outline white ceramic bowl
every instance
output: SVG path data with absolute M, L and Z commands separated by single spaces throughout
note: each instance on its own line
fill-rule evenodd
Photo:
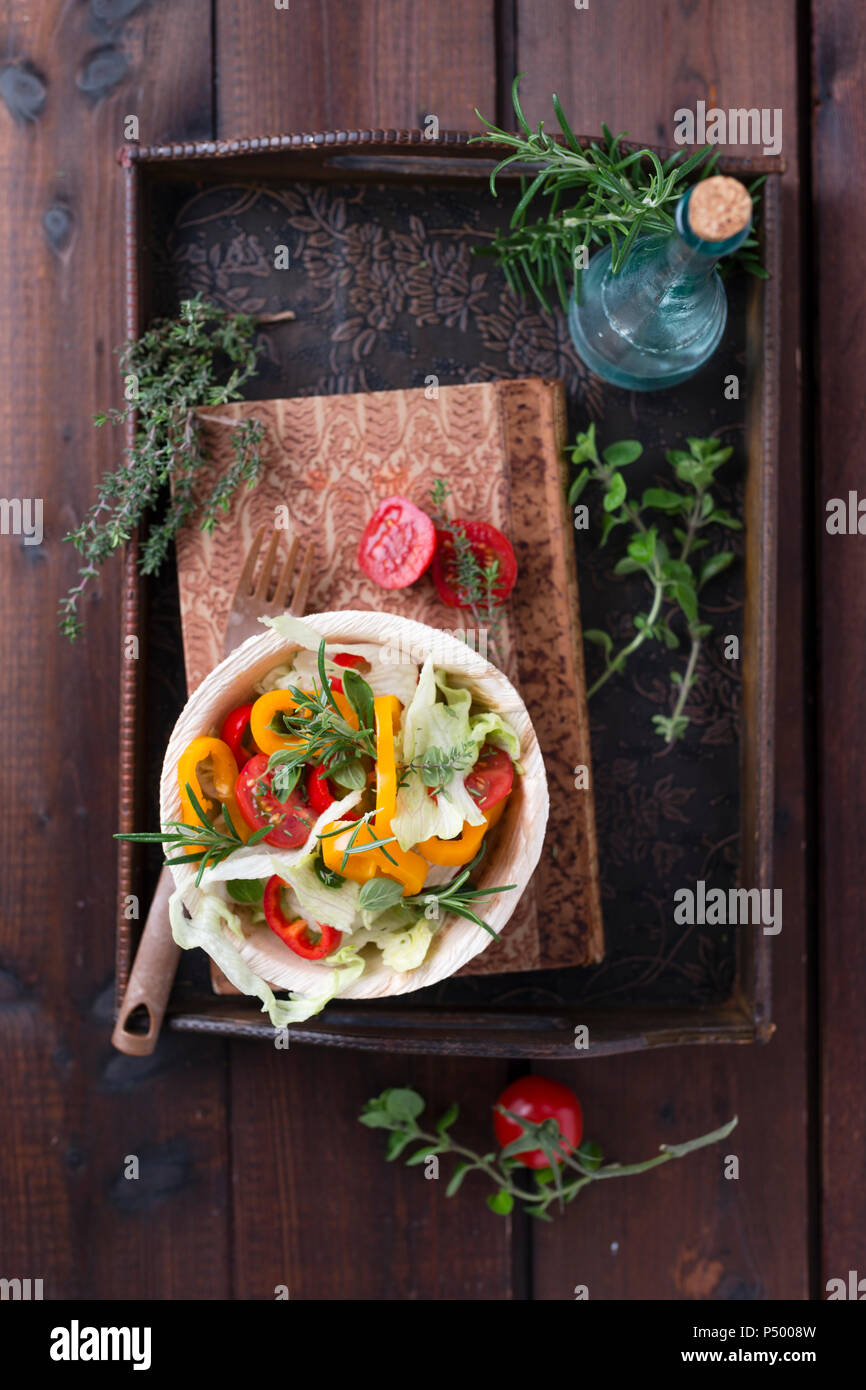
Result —
M 520 738 L 522 775 L 515 777 L 514 789 L 481 868 L 478 886 L 515 883 L 512 891 L 483 900 L 483 917 L 495 931 L 502 933 L 534 870 L 541 853 L 548 812 L 548 792 L 542 756 L 528 713 L 517 691 L 499 670 L 453 635 L 396 615 L 363 611 L 339 611 L 306 615 L 303 622 L 330 643 L 378 643 L 389 660 L 400 650 L 420 664 L 429 652 L 436 667 L 457 676 L 480 705 L 492 708 L 504 716 Z M 195 738 L 218 730 L 229 709 L 249 699 L 255 682 L 277 665 L 287 662 L 298 647 L 271 630 L 264 630 L 241 645 L 206 677 L 184 708 L 176 724 L 166 752 L 161 781 L 161 823 L 181 819 L 177 767 L 181 752 Z M 407 993 L 447 978 L 493 942 L 491 935 L 467 920 L 450 915 L 441 923 L 423 963 L 414 971 L 399 973 L 385 966 L 380 951 L 370 947 L 366 971 L 340 997 L 360 999 Z M 255 929 L 238 949 L 251 968 L 274 987 L 308 995 L 321 985 L 322 966 L 298 957 L 265 926 Z M 194 911 L 199 897 L 194 869 L 179 865 L 171 869 L 188 911 Z

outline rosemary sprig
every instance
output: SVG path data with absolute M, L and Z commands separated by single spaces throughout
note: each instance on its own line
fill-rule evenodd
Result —
M 599 457 L 593 424 L 571 448 L 572 461 L 584 465 L 570 486 L 568 504 L 575 505 L 590 481 L 600 484 L 604 492 L 601 546 L 605 545 L 614 528 L 627 524 L 633 529 L 626 553 L 613 568 L 615 576 L 643 572 L 651 587 L 649 611 L 634 617 L 635 636 L 616 652 L 612 637 L 603 630 L 586 629 L 584 639 L 603 648 L 604 668 L 586 692 L 590 699 L 648 639 L 659 640 L 671 651 L 679 647 L 679 638 L 670 624 L 678 611 L 684 620 L 690 647 L 685 669 L 670 673 L 676 694 L 670 715 L 653 715 L 653 726 L 668 745 L 684 736 L 690 722 L 685 710 L 688 695 L 695 682 L 697 665 L 703 641 L 712 633 L 712 626 L 700 620 L 699 595 L 707 583 L 730 566 L 735 556 L 728 550 L 711 555 L 696 570 L 692 557 L 710 542 L 697 534 L 712 525 L 741 530 L 741 522 L 716 505 L 710 491 L 716 472 L 732 454 L 731 447 L 722 447 L 716 438 L 687 438 L 688 448 L 668 450 L 666 458 L 683 490 L 653 487 L 644 490 L 640 502 L 631 499 L 621 470 L 642 455 L 642 445 L 626 439 L 606 447 Z M 674 522 L 670 548 L 660 535 L 658 526 L 644 519 L 649 512 L 660 513 Z
M 245 843 L 237 833 L 227 808 L 223 805 L 222 812 L 226 825 L 226 832 L 220 831 L 208 817 L 189 783 L 186 783 L 186 791 L 201 826 L 193 826 L 177 821 L 166 822 L 169 828 L 163 832 L 148 832 L 124 834 L 115 834 L 114 838 L 135 843 L 162 843 L 172 851 L 190 851 L 175 859 L 165 859 L 166 866 L 199 863 L 195 881 L 196 885 L 200 885 L 205 869 L 223 861 L 239 849 L 259 843 L 274 827 L 269 824 L 252 833 Z
M 157 513 L 142 546 L 139 563 L 142 574 L 156 574 L 168 552 L 173 538 L 195 509 L 194 485 L 207 463 L 197 411 L 241 399 L 243 385 L 255 374 L 260 348 L 255 344 L 256 319 L 204 303 L 200 295 L 181 304 L 178 319 L 157 321 L 142 337 L 118 350 L 127 385 L 125 406 L 96 416 L 95 425 L 122 425 L 135 413 L 136 434 L 120 468 L 103 476 L 95 502 L 81 523 L 65 536 L 82 556 L 79 579 L 59 605 L 59 626 L 71 641 L 83 630 L 79 607 L 89 583 L 112 554 L 126 543 L 148 513 Z M 202 529 L 210 532 L 240 486 L 254 487 L 262 470 L 264 425 L 256 420 L 224 422 L 232 431 L 234 461 L 224 476 L 216 481 L 202 501 Z M 226 380 L 220 380 L 226 360 L 229 368 Z
M 471 612 L 476 629 L 485 628 L 495 657 L 497 644 L 501 639 L 501 603 L 496 593 L 499 571 L 499 560 L 494 558 L 488 566 L 481 567 L 463 527 L 449 518 L 445 510 L 450 488 L 446 480 L 437 477 L 431 490 L 431 502 L 435 510 L 434 519 L 436 527 L 450 536 L 453 544 L 456 575 L 456 590 L 461 601 Z
M 496 177 L 511 165 L 531 165 L 532 173 L 522 180 L 522 195 L 512 215 L 509 233 L 498 233 L 489 246 L 475 248 L 475 254 L 493 257 L 501 267 L 512 290 L 517 294 L 534 293 L 544 310 L 551 312 L 547 289 L 554 288 L 564 311 L 568 309 L 568 285 L 572 281 L 579 301 L 582 270 L 581 249 L 610 244 L 614 274 L 620 269 L 638 235 L 674 229 L 673 209 L 692 180 L 713 174 L 719 155 L 706 146 L 684 159 L 680 150 L 664 162 L 649 149 L 632 149 L 622 144 L 627 132 L 614 136 L 606 125 L 602 125 L 603 141 L 581 144 L 573 133 L 556 94 L 551 98 L 562 139 L 547 134 L 542 121 L 534 131 L 527 122 L 519 100 L 519 74 L 512 85 L 512 102 L 520 131 L 503 131 L 476 112 L 488 132 L 474 141 L 491 139 L 513 150 L 491 171 L 490 190 L 496 196 Z M 758 242 L 754 230 L 730 259 L 755 275 L 767 277 L 757 254 Z M 750 184 L 749 191 L 756 202 L 763 177 Z M 542 214 L 529 221 L 540 200 L 546 201 Z
M 555 1203 L 560 1211 L 593 1182 L 639 1174 L 726 1139 L 738 1124 L 737 1117 L 705 1135 L 676 1145 L 661 1145 L 659 1155 L 633 1164 L 603 1163 L 602 1151 L 596 1143 L 586 1141 L 575 1151 L 564 1143 L 555 1119 L 537 1124 L 500 1106 L 496 1108 L 517 1123 L 522 1131 L 520 1137 L 497 1152 L 478 1153 L 455 1141 L 449 1132 L 459 1115 L 459 1106 L 453 1103 L 430 1132 L 417 1123 L 426 1106 L 423 1096 L 409 1088 L 391 1088 L 366 1103 L 358 1119 L 364 1126 L 389 1131 L 386 1159 L 393 1161 L 411 1145 L 418 1145 L 405 1160 L 407 1166 L 418 1166 L 431 1157 L 447 1153 L 459 1159 L 446 1189 L 446 1196 L 454 1196 L 469 1173 L 479 1171 L 495 1185 L 486 1200 L 492 1212 L 508 1216 L 519 1202 L 529 1216 L 550 1222 L 549 1208 Z M 517 1155 L 541 1148 L 550 1166 L 529 1172 L 516 1163 Z
M 379 838 L 373 837 L 357 844 L 359 832 L 363 826 L 369 827 L 370 819 L 377 814 L 378 807 L 356 818 L 343 853 L 339 872 L 344 872 L 350 856 L 369 852 L 376 849 L 381 849 L 384 857 L 397 867 L 397 861 L 388 851 L 386 846 L 396 841 L 395 835 Z M 321 840 L 342 834 L 347 830 L 347 825 L 341 825 L 332 830 L 319 833 L 317 838 Z
M 435 904 L 437 912 L 457 915 L 486 930 L 494 939 L 499 940 L 499 934 L 474 912 L 473 904 L 486 897 L 513 890 L 517 885 L 513 884 L 481 889 L 464 887 L 484 855 L 486 846 L 482 843 L 481 849 L 454 879 L 443 885 L 424 889 L 418 894 L 403 898 L 403 906 L 427 909 Z
M 376 758 L 374 698 L 370 685 L 355 671 L 348 668 L 343 674 L 344 693 L 359 719 L 359 727 L 356 731 L 342 714 L 332 692 L 325 666 L 325 643 L 323 638 L 318 650 L 318 663 L 321 685 L 314 683 L 312 692 L 289 686 L 297 710 L 277 712 L 269 725 L 273 731 L 298 741 L 296 748 L 279 750 L 269 756 L 268 768 L 284 776 L 308 762 L 322 767 L 342 785 L 360 789 L 366 782 L 366 773 L 360 760 L 365 757 Z

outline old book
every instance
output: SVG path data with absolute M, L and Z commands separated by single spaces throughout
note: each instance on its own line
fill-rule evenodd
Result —
M 438 388 L 254 402 L 201 412 L 207 448 L 218 473 L 231 463 L 230 421 L 252 415 L 266 423 L 267 473 L 255 489 L 240 492 L 211 536 L 201 531 L 194 516 L 178 537 L 177 554 L 185 659 L 190 693 L 219 660 L 230 602 L 247 549 L 258 527 L 275 525 L 317 545 L 308 605 L 309 612 L 346 608 L 386 610 L 454 631 L 464 615 L 441 604 L 428 574 L 406 590 L 383 591 L 360 571 L 355 557 L 362 530 L 380 499 L 398 492 L 427 510 L 434 479 L 448 481 L 452 517 L 488 519 L 513 541 L 519 568 L 518 583 L 503 615 L 498 661 L 524 697 L 544 754 L 552 803 L 542 862 L 501 938 L 466 967 L 466 974 L 499 973 L 586 964 L 601 960 L 603 949 L 592 788 L 576 788 L 575 768 L 591 766 L 573 537 L 564 486 L 564 394 L 561 382 L 524 379 Z

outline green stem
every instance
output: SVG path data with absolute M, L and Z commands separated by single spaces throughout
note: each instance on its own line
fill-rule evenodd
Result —
M 671 732 L 666 739 L 666 743 L 670 744 L 674 741 L 673 734 L 677 719 L 681 716 L 688 697 L 689 690 L 692 682 L 701 646 L 701 639 L 692 637 L 692 644 L 688 661 L 672 716 Z
M 607 681 L 614 674 L 620 670 L 630 655 L 640 647 L 650 634 L 650 630 L 658 619 L 664 591 L 657 570 L 651 577 L 654 587 L 654 597 L 646 625 L 607 665 L 605 669 L 595 682 L 587 689 L 587 699 L 591 698 Z

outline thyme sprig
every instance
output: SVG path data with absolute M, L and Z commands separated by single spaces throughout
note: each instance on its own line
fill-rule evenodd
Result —
M 78 607 L 101 566 L 124 544 L 149 513 L 154 518 L 141 548 L 139 566 L 144 575 L 158 572 L 174 537 L 196 508 L 195 489 L 200 472 L 208 465 L 197 410 L 240 400 L 244 384 L 256 373 L 260 349 L 255 342 L 256 318 L 206 304 L 199 295 L 182 303 L 178 318 L 157 321 L 142 337 L 119 348 L 120 367 L 126 378 L 126 404 L 96 416 L 94 424 L 120 426 L 136 415 L 135 437 L 120 468 L 102 476 L 95 501 L 82 522 L 65 536 L 82 557 L 78 581 L 59 605 L 59 628 L 72 641 L 84 628 Z M 232 430 L 233 462 L 201 500 L 201 529 L 210 532 L 240 486 L 254 487 L 262 471 L 264 426 L 259 420 L 221 421 Z
M 450 536 L 453 544 L 456 579 L 455 589 L 461 601 L 470 611 L 477 629 L 485 628 L 495 659 L 497 643 L 501 640 L 501 614 L 502 604 L 496 592 L 500 566 L 497 558 L 484 567 L 480 564 L 462 525 L 451 520 L 446 511 L 447 500 L 451 490 L 446 480 L 437 477 L 431 490 L 431 499 L 436 527 Z
M 446 750 L 436 747 L 429 747 L 420 758 L 401 765 L 401 775 L 399 786 L 405 786 L 407 779 L 406 773 L 415 773 L 426 787 L 437 795 L 445 793 L 455 774 L 465 771 L 472 766 L 475 759 L 474 746 L 471 742 L 465 741 Z
M 630 148 L 622 143 L 628 133 L 615 135 L 603 124 L 603 142 L 580 143 L 573 133 L 556 93 L 551 100 L 562 139 L 545 132 L 543 120 L 534 130 L 526 119 L 519 98 L 520 74 L 512 84 L 512 101 L 519 128 L 517 132 L 504 131 L 476 112 L 488 132 L 473 141 L 492 139 L 513 151 L 499 162 L 490 175 L 490 189 L 495 197 L 497 176 L 512 165 L 530 165 L 533 171 L 522 180 L 522 195 L 512 215 L 509 233 L 498 232 L 490 246 L 474 248 L 476 254 L 493 257 L 501 267 L 512 290 L 519 295 L 531 291 L 547 313 L 551 306 L 546 290 L 553 286 L 564 311 L 568 309 L 569 281 L 573 283 L 579 301 L 582 269 L 581 249 L 610 244 L 613 272 L 617 274 L 639 234 L 673 231 L 675 206 L 693 178 L 704 178 L 715 172 L 719 154 L 706 145 L 685 159 L 681 150 L 662 162 L 652 150 Z M 730 260 L 751 273 L 767 278 L 758 256 L 758 240 L 753 230 Z M 763 177 L 748 186 L 756 203 Z M 541 200 L 546 201 L 541 215 L 529 220 Z
M 223 805 L 222 812 L 226 825 L 226 831 L 219 830 L 204 811 L 191 786 L 187 782 L 186 793 L 201 825 L 194 826 L 178 821 L 167 822 L 168 829 L 162 832 L 145 832 L 125 834 L 115 834 L 114 838 L 135 843 L 162 843 L 171 851 L 188 851 L 179 858 L 165 860 L 167 866 L 199 863 L 195 884 L 200 885 L 205 870 L 223 861 L 239 849 L 259 843 L 274 827 L 269 824 L 252 833 L 245 843 L 237 833 L 227 807 Z
M 622 671 L 628 659 L 648 640 L 660 640 L 670 651 L 678 648 L 681 640 L 670 624 L 678 611 L 683 617 L 690 648 L 684 671 L 673 670 L 670 677 L 676 691 L 670 715 L 653 715 L 654 729 L 669 745 L 684 735 L 690 722 L 685 710 L 688 696 L 695 683 L 697 665 L 703 641 L 712 633 L 712 626 L 700 620 L 699 595 L 708 582 L 728 568 L 735 558 L 733 551 L 716 552 L 695 568 L 693 557 L 710 542 L 698 533 L 713 525 L 739 530 L 742 523 L 717 505 L 710 491 L 717 471 L 733 453 L 731 447 L 723 447 L 715 437 L 686 439 L 687 449 L 667 450 L 667 459 L 682 490 L 652 487 L 644 490 L 640 501 L 630 498 L 622 469 L 642 456 L 642 445 L 627 439 L 607 446 L 599 457 L 594 424 L 584 433 L 580 433 L 570 452 L 574 463 L 584 465 L 569 489 L 568 503 L 575 506 L 589 482 L 597 482 L 603 489 L 602 547 L 616 527 L 629 524 L 633 531 L 625 554 L 614 567 L 614 575 L 645 574 L 651 589 L 649 610 L 634 617 L 635 635 L 617 651 L 611 636 L 603 630 L 585 629 L 584 639 L 603 648 L 604 669 L 586 691 L 589 699 L 615 674 Z M 649 523 L 646 514 L 654 512 L 680 524 L 672 526 L 672 548 L 661 538 L 658 525 Z
M 560 1212 L 586 1187 L 597 1181 L 636 1175 L 726 1139 L 738 1124 L 738 1117 L 700 1137 L 675 1145 L 661 1145 L 659 1155 L 633 1164 L 605 1163 L 598 1143 L 585 1141 L 574 1151 L 565 1142 L 554 1119 L 537 1124 L 498 1105 L 497 1109 L 521 1127 L 521 1136 L 497 1152 L 478 1153 L 456 1141 L 449 1132 L 459 1115 L 459 1106 L 454 1102 L 429 1131 L 417 1123 L 427 1104 L 423 1097 L 411 1088 L 391 1088 L 366 1103 L 359 1117 L 360 1124 L 389 1132 L 386 1155 L 389 1162 L 399 1158 L 411 1144 L 416 1146 L 405 1160 L 407 1166 L 417 1166 L 444 1153 L 459 1159 L 446 1188 L 447 1197 L 454 1196 L 470 1172 L 481 1172 L 495 1187 L 486 1200 L 492 1212 L 508 1216 L 519 1202 L 529 1216 L 550 1222 L 549 1210 L 555 1203 Z M 550 1166 L 529 1172 L 517 1163 L 517 1155 L 541 1148 Z

